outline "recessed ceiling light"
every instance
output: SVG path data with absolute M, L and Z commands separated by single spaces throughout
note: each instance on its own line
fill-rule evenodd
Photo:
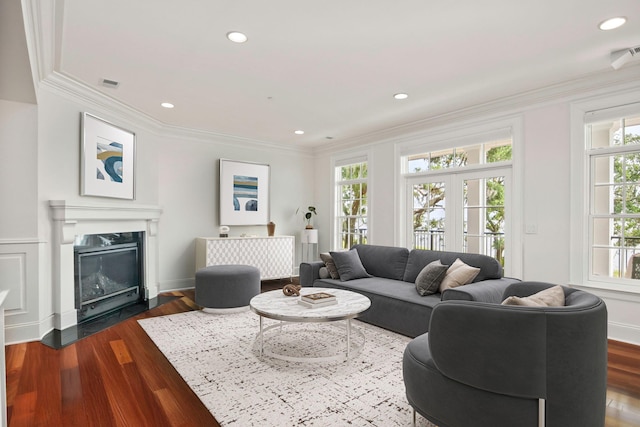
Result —
M 298 135 L 300 135 L 304 134 L 304 131 L 302 130 L 295 130 L 294 133 Z
M 160 104 L 162 105 L 161 106 L 168 109 L 174 108 L 174 104 L 168 102 L 164 102 Z
M 227 38 L 231 41 L 237 43 L 243 43 L 247 41 L 248 37 L 243 33 L 236 31 L 232 31 L 227 33 Z
M 599 24 L 599 28 L 606 31 L 618 28 L 626 23 L 626 17 L 614 17 L 604 21 Z
M 408 98 L 408 94 L 404 93 L 395 93 L 393 97 L 398 100 L 406 99 Z

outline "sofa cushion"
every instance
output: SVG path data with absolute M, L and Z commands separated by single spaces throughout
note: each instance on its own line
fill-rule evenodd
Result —
M 440 294 L 421 296 L 417 293 L 414 284 L 386 278 L 371 277 L 343 282 L 331 279 L 319 279 L 314 282 L 314 286 L 335 289 L 344 289 L 356 292 L 366 296 L 372 301 L 369 309 L 361 314 L 358 319 L 410 337 L 418 336 L 428 331 L 430 318 L 433 307 L 440 303 Z
M 321 253 L 320 256 L 321 259 L 324 263 L 328 271 L 331 278 L 334 279 L 339 279 L 340 277 L 338 271 L 334 262 L 330 254 L 328 253 Z
M 444 265 L 452 265 L 458 257 L 465 263 L 471 266 L 481 268 L 478 274 L 472 281 L 477 282 L 489 279 L 498 279 L 502 277 L 503 271 L 501 264 L 495 258 L 480 254 L 465 253 L 414 249 L 409 254 L 406 268 L 403 280 L 407 282 L 414 283 L 421 270 L 429 263 L 439 259 Z
M 423 269 L 418 275 L 415 282 L 417 292 L 422 296 L 434 294 L 434 293 L 438 292 L 440 285 L 447 272 L 448 266 L 442 264 L 439 259 L 430 263 L 426 266 Z
M 374 277 L 357 279 L 346 282 L 330 279 L 319 279 L 315 281 L 314 286 L 317 287 L 344 289 L 367 295 L 378 295 L 398 302 L 415 304 L 424 307 L 434 307 L 441 301 L 440 294 L 436 294 L 422 297 L 415 291 L 415 285 L 401 281 L 397 281 L 393 279 L 389 279 Z
M 372 277 L 366 270 L 363 265 L 356 249 L 352 249 L 348 251 L 336 252 L 330 252 L 331 257 L 332 257 L 338 271 L 341 281 L 348 281 L 354 279 Z
M 352 247 L 357 250 L 363 265 L 367 272 L 373 276 L 398 280 L 403 280 L 409 254 L 409 250 L 405 248 L 374 245 L 361 245 L 359 244 Z M 413 280 L 409 282 L 415 283 L 415 276 Z
M 532 307 L 561 307 L 565 305 L 565 295 L 562 286 L 558 285 L 541 291 L 527 297 L 510 296 L 503 301 L 501 305 L 527 306 Z
M 453 288 L 471 283 L 478 274 L 480 270 L 480 268 L 470 266 L 466 264 L 458 258 L 457 258 L 455 262 L 449 267 L 444 278 L 441 283 L 439 288 L 441 293 L 448 289 Z

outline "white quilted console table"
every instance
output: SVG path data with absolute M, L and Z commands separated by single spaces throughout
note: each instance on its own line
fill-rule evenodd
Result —
M 295 236 L 274 236 L 272 237 L 244 237 L 210 238 L 201 237 L 196 239 L 196 270 L 208 266 L 216 265 L 241 264 L 255 266 L 260 270 L 260 280 L 265 280 L 291 277 L 293 273 L 295 240 Z

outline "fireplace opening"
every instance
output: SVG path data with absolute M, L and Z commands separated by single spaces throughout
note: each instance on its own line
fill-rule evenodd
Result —
M 78 324 L 88 321 L 130 305 L 136 304 L 144 300 L 144 279 L 143 232 L 100 234 L 78 236 L 74 242 L 75 284 L 76 307 L 78 311 Z

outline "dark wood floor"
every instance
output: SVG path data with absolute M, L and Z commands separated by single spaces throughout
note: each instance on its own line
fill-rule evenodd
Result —
M 61 349 L 57 350 L 37 342 L 6 346 L 7 374 L 7 405 L 9 426 L 136 426 L 220 426 L 136 322 L 137 319 L 176 313 L 197 309 L 192 291 L 170 293 L 178 298 Z M 633 370 L 640 368 L 640 352 L 638 347 L 623 345 L 616 347 L 613 342 L 613 368 L 610 362 L 610 386 L 608 390 L 607 427 L 621 427 L 640 426 L 640 371 L 635 378 Z M 271 289 L 281 285 L 266 284 L 266 288 Z

